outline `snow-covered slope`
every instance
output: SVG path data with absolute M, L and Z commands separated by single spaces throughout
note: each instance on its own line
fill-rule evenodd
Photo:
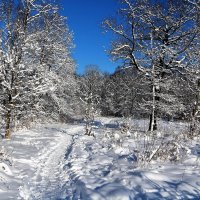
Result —
M 94 125 L 95 137 L 88 136 L 84 135 L 84 128 L 83 124 L 75 125 L 67 125 L 55 124 L 38 127 L 34 129 L 14 133 L 11 140 L 3 140 L 0 147 L 4 146 L 4 154 L 6 158 L 0 164 L 0 200 L 18 199 L 35 200 L 63 199 L 70 200 L 120 200 L 143 199 L 200 199 L 200 145 L 196 142 L 192 142 L 189 147 L 189 153 L 182 161 L 173 163 L 152 161 L 149 165 L 144 166 L 138 165 L 136 156 L 133 148 L 134 138 L 130 135 L 123 138 L 123 142 L 112 144 L 106 133 L 107 132 L 113 132 L 117 126 L 111 119 L 104 119 Z
M 72 135 L 82 130 L 82 127 L 72 127 L 68 126 L 64 131 L 59 124 L 53 127 L 49 125 L 27 131 L 22 131 L 14 133 L 11 140 L 4 140 L 1 145 L 6 149 L 7 159 L 10 161 L 0 163 L 0 200 L 17 199 L 55 199 L 60 198 L 60 194 L 62 186 L 68 180 L 68 176 L 63 169 L 65 158 L 65 154 L 72 142 Z M 68 134 L 68 129 L 70 129 L 70 134 Z

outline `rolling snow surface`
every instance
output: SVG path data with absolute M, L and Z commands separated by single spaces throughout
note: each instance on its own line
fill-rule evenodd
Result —
M 26 130 L 15 132 L 10 140 L 1 140 L 0 146 L 5 157 L 0 162 L 0 200 L 18 199 L 31 200 L 56 200 L 60 199 L 73 200 L 105 200 L 166 199 L 200 199 L 200 144 L 192 141 L 189 147 L 190 151 L 184 160 L 176 163 L 166 162 L 159 162 L 153 161 L 144 167 L 137 164 L 137 158 L 135 154 L 132 145 L 134 141 L 131 135 L 127 136 L 120 145 L 117 143 L 111 144 L 109 138 L 105 133 L 110 132 L 116 129 L 117 125 L 113 119 L 102 118 L 94 125 L 95 137 L 84 135 L 84 124 L 74 124 L 69 125 L 61 124 L 57 124 L 41 125 L 30 130 Z M 176 127 L 176 131 L 181 129 Z M 181 123 L 180 127 L 184 127 Z

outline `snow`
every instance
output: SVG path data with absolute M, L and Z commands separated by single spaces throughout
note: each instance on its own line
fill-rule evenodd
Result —
M 139 133 L 139 127 L 144 126 L 144 121 L 134 121 L 133 124 L 137 124 L 137 130 L 133 135 L 129 134 L 124 136 L 119 143 L 117 142 L 120 138 L 119 132 L 115 132 L 121 119 L 99 118 L 94 125 L 95 138 L 84 134 L 84 124 L 55 124 L 37 125 L 34 129 L 18 131 L 13 134 L 11 140 L 1 140 L 0 146 L 5 157 L 0 160 L 0 200 L 17 199 L 31 200 L 42 199 L 46 200 L 50 199 L 89 200 L 120 200 L 143 199 L 200 199 L 200 146 L 198 141 L 192 141 L 188 146 L 187 154 L 184 159 L 178 162 L 161 161 L 155 160 L 143 166 L 137 163 L 137 155 L 132 147 L 139 142 L 134 139 Z M 172 130 L 179 134 L 187 125 L 183 123 L 167 123 L 163 122 L 163 130 Z M 108 137 L 111 133 L 114 135 Z

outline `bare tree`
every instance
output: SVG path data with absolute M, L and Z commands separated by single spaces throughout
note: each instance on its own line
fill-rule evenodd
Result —
M 194 98 L 190 100 L 190 104 L 192 108 L 190 113 L 191 125 L 190 130 L 192 134 L 199 134 L 200 130 L 199 124 L 200 118 L 200 64 L 199 66 L 200 61 L 199 40 L 199 36 L 194 42 L 192 48 L 187 51 L 188 62 L 188 66 L 186 69 L 187 74 L 188 76 L 188 80 L 190 87 L 188 88 L 194 97 Z
M 194 9 L 196 9 L 188 3 L 182 0 L 176 1 L 172 0 L 151 2 L 150 0 L 135 1 L 127 0 L 122 0 L 122 7 L 119 12 L 119 20 L 113 19 L 108 19 L 103 22 L 106 30 L 114 32 L 116 36 L 115 40 L 112 44 L 112 48 L 109 52 L 115 61 L 116 60 L 120 59 L 124 60 L 124 67 L 135 67 L 147 77 L 149 77 L 149 82 L 151 86 L 151 107 L 148 108 L 151 109 L 149 130 L 157 130 L 157 121 L 156 119 L 161 111 L 160 108 L 171 108 L 166 106 L 168 104 L 172 104 L 173 95 L 169 95 L 169 90 L 165 94 L 163 88 L 166 88 L 166 83 L 168 88 L 172 91 L 173 82 L 167 81 L 170 77 L 179 73 L 186 62 L 185 58 L 186 54 L 186 50 L 190 48 L 192 42 L 197 37 L 198 27 L 196 22 L 197 14 Z M 181 103 L 179 107 L 183 107 Z
M 50 95 L 59 106 L 62 104 L 62 108 L 65 107 L 63 98 L 66 98 L 70 96 L 64 88 L 75 82 L 72 80 L 74 76 L 74 64 L 70 54 L 71 42 L 71 34 L 65 24 L 65 19 L 59 15 L 58 6 L 50 1 L 22 0 L 15 1 L 13 0 L 3 0 L 0 2 L 1 24 L 1 43 L 0 72 L 1 106 L 0 104 L 2 115 L 4 118 L 6 129 L 5 137 L 9 138 L 11 134 L 11 122 L 17 120 L 23 121 L 32 118 L 36 119 L 39 115 L 47 113 L 45 98 L 47 94 L 54 94 Z
M 80 103 L 82 108 L 82 113 L 84 113 L 84 117 L 86 122 L 86 134 L 91 136 L 92 132 L 92 124 L 96 115 L 100 114 L 101 93 L 102 89 L 103 77 L 102 73 L 98 70 L 98 67 L 93 65 L 88 65 L 85 73 L 79 80 L 79 88 L 78 95 L 80 99 Z

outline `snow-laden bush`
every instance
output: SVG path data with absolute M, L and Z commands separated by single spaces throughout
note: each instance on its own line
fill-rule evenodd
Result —
M 117 121 L 115 121 L 116 125 L 116 128 L 111 130 L 106 130 L 104 136 L 104 138 L 110 140 L 111 143 L 115 146 L 122 146 L 123 142 L 126 138 L 126 137 L 130 137 L 131 135 L 131 127 L 130 123 L 126 122 L 128 121 L 122 121 L 124 122 L 120 123 Z
M 183 135 L 183 134 L 178 135 L 175 133 L 168 133 L 155 131 L 151 132 L 152 131 L 144 132 L 139 132 L 134 131 L 134 127 L 129 125 L 125 123 L 120 124 L 118 129 L 107 130 L 103 136 L 108 140 L 106 141 L 111 143 L 111 148 L 122 147 L 126 148 L 128 143 L 130 151 L 137 157 L 136 161 L 138 166 L 144 166 L 149 163 L 156 160 L 159 161 L 164 161 L 177 162 L 183 160 L 186 155 L 187 155 L 189 150 L 186 145 L 187 141 Z
M 7 150 L 6 150 L 4 146 L 1 146 L 0 149 L 0 171 L 3 171 L 8 174 L 11 174 L 11 170 L 10 172 L 9 166 L 12 166 L 12 159 L 10 155 Z
M 163 133 L 154 132 L 150 133 L 145 133 L 144 139 L 140 141 L 143 141 L 143 145 L 142 143 L 137 150 L 138 156 L 138 162 L 140 162 L 140 164 L 144 164 L 149 163 L 154 160 L 175 162 L 183 160 L 190 150 L 188 149 L 186 144 L 187 142 L 183 137 L 182 139 L 182 135 L 176 135 L 176 133 L 167 134 Z M 140 133 L 140 138 L 142 138 L 142 136 Z

